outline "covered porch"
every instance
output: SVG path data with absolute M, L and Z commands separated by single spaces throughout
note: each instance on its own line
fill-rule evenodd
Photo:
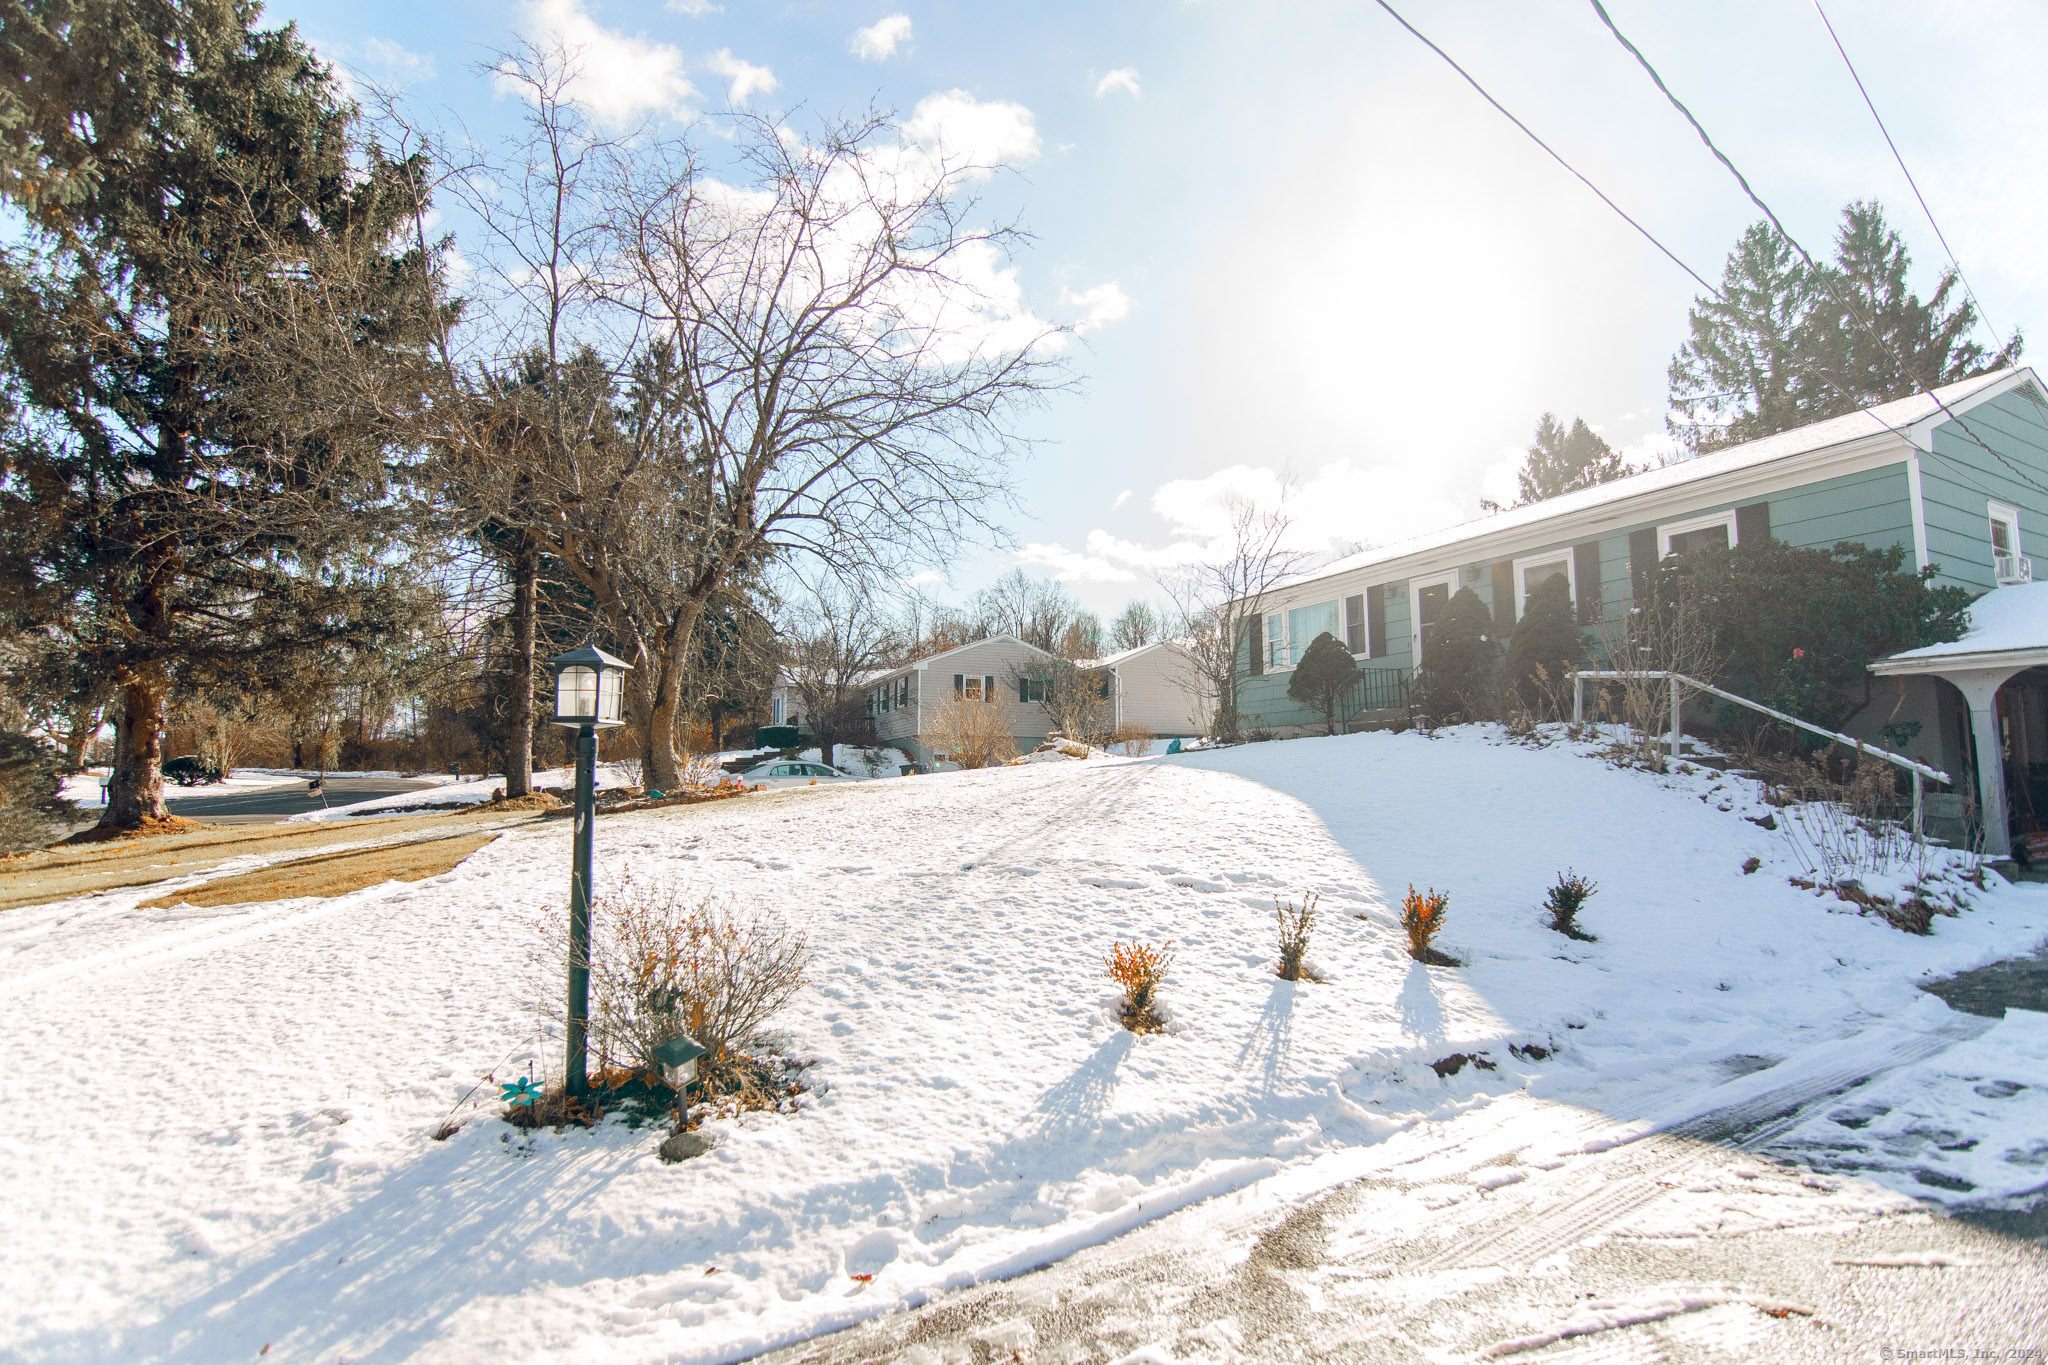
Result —
M 1950 684 L 1960 695 L 1969 713 L 1969 751 L 1962 756 L 1974 767 L 1974 789 L 1987 857 L 2012 858 L 2015 828 L 2048 830 L 2048 582 L 1998 588 L 1971 604 L 1967 633 L 1957 641 L 1899 653 L 1871 663 L 1871 671 L 1881 676 L 1928 677 Z

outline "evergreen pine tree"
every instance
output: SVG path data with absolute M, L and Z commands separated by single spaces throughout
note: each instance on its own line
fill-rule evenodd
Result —
M 1505 686 L 1529 712 L 1543 719 L 1556 719 L 1554 702 L 1560 687 L 1585 656 L 1585 639 L 1576 621 L 1568 579 L 1562 574 L 1545 579 L 1528 596 L 1522 617 L 1516 625 L 1507 648 L 1505 664 Z
M 1323 715 L 1327 734 L 1338 734 L 1338 713 L 1346 694 L 1355 682 L 1358 669 L 1350 651 L 1328 631 L 1314 637 L 1297 664 L 1288 682 L 1287 693 L 1291 699 L 1312 707 Z
M 1952 299 L 1960 283 L 1953 268 L 1942 275 L 1933 294 L 1923 303 L 1907 285 L 1910 256 L 1900 235 L 1888 226 L 1878 203 L 1860 201 L 1846 206 L 1836 239 L 1834 262 L 1819 273 L 1813 305 L 1798 334 L 1797 348 L 1831 383 L 1800 376 L 1794 382 L 1810 421 L 1835 416 L 2008 365 L 2018 355 L 2019 334 L 1994 354 L 1972 339 L 1978 319 L 1972 302 Z
M 1767 222 L 1758 222 L 1745 231 L 1724 266 L 1719 298 L 1697 298 L 1688 316 L 1689 337 L 1669 366 L 1670 431 L 1695 453 L 1787 429 L 1805 422 L 1793 389 L 1802 362 L 1795 339 L 1811 307 L 1814 283 L 1795 252 Z
M 1422 713 L 1434 723 L 1487 720 L 1495 714 L 1501 651 L 1491 612 L 1471 588 L 1463 588 L 1452 597 L 1441 617 L 1423 632 L 1422 663 L 1415 676 L 1415 701 Z
M 1907 287 L 1910 255 L 1876 203 L 1859 201 L 1844 207 L 1832 262 L 1811 270 L 1767 221 L 1747 228 L 1724 267 L 1720 299 L 1697 299 L 1689 315 L 1690 335 L 1669 366 L 1670 429 L 1694 453 L 1756 438 L 1947 384 L 2015 363 L 2023 346 L 2019 332 L 1994 353 L 1969 338 L 1979 319 L 1970 300 L 1952 301 L 1959 282 L 1955 271 L 1946 271 L 1924 303 Z
M 0 81 L 10 92 L 0 188 L 25 210 L 24 232 L 0 250 L 0 354 L 10 399 L 0 450 L 12 477 L 0 493 L 0 613 L 10 625 L 63 622 L 88 664 L 118 690 L 115 770 L 103 828 L 135 828 L 164 819 L 159 746 L 167 699 L 177 687 L 288 671 L 298 651 L 375 639 L 405 603 L 377 538 L 400 530 L 408 509 L 393 480 L 392 417 L 422 385 L 382 383 L 400 359 L 421 355 L 431 300 L 424 263 L 390 254 L 417 199 L 423 166 L 389 161 L 360 139 L 335 77 L 290 28 L 255 31 L 257 5 L 240 0 L 138 5 L 122 0 L 0 0 Z
M 1632 472 L 1620 455 L 1579 418 L 1567 429 L 1552 413 L 1544 413 L 1518 476 L 1518 507 L 1621 478 Z

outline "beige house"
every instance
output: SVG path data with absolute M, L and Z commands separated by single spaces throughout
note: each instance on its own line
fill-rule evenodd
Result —
M 1115 726 L 1139 725 L 1161 738 L 1189 738 L 1205 733 L 1203 700 L 1192 659 L 1182 646 L 1168 642 L 1157 642 L 1082 663 L 1083 668 L 1107 668 L 1113 676 L 1114 722 Z
M 1043 704 L 1043 673 L 1058 661 L 1055 656 L 1012 636 L 999 636 L 963 645 L 877 675 L 865 685 L 879 743 L 900 749 L 917 761 L 933 764 L 946 758 L 945 741 L 933 731 L 941 707 L 954 700 L 1004 708 L 1019 752 L 1034 748 L 1056 726 Z

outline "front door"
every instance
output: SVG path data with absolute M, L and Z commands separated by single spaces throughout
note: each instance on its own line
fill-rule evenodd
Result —
M 1434 578 L 1411 580 L 1411 661 L 1413 666 L 1419 666 L 1422 659 L 1422 643 L 1424 632 L 1442 617 L 1456 588 L 1456 576 L 1454 572 Z

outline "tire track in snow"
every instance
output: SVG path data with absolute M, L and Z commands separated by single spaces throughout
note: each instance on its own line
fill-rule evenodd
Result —
M 1663 1196 L 1667 1186 L 1682 1186 L 1712 1163 L 1704 1148 L 1767 1152 L 1777 1139 L 1803 1123 L 1810 1109 L 1899 1067 L 1919 1063 L 1983 1031 L 1989 1024 L 1971 1016 L 1959 1016 L 1935 1029 L 1897 1039 L 1848 1063 L 1830 1066 L 1749 1097 L 1707 1111 L 1637 1139 L 1617 1158 L 1625 1168 L 1617 1173 L 1609 1161 L 1587 1171 L 1575 1183 L 1597 1180 L 1599 1186 L 1563 1199 L 1535 1221 L 1491 1229 L 1442 1249 L 1425 1263 L 1435 1268 L 1528 1265 L 1580 1244 Z

